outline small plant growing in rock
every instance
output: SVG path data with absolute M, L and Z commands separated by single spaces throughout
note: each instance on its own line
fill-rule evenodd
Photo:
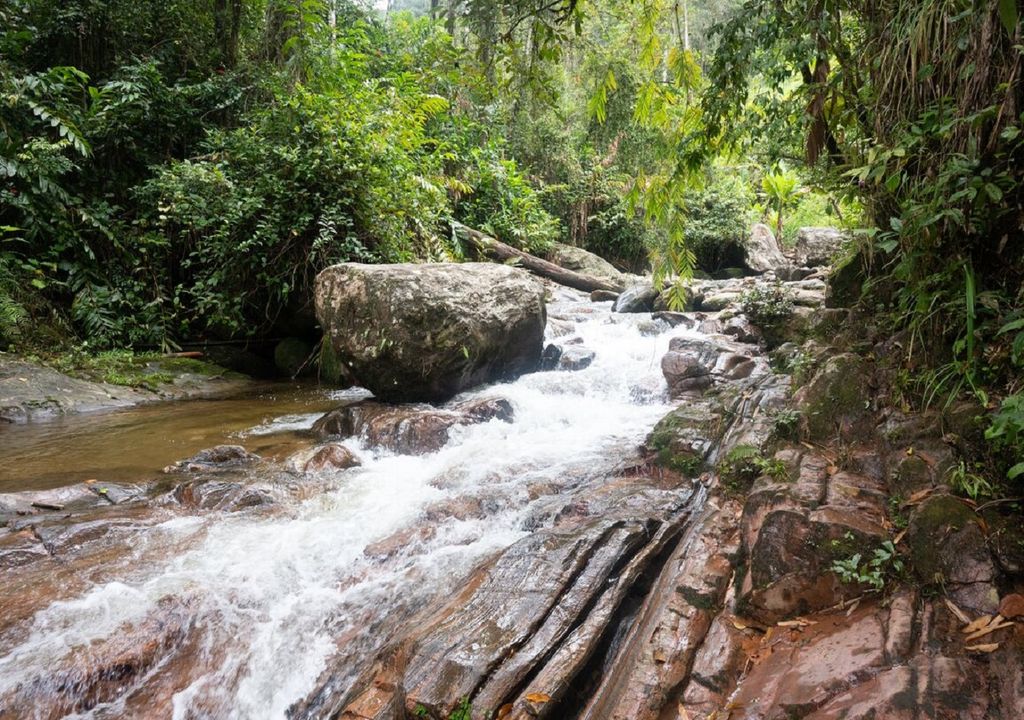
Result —
M 754 464 L 758 469 L 762 475 L 766 475 L 778 482 L 790 480 L 789 474 L 784 462 L 775 458 L 770 458 L 760 457 L 754 460 Z
M 953 490 L 962 495 L 966 496 L 975 501 L 984 496 L 991 496 L 995 489 L 992 483 L 985 478 L 968 467 L 962 459 L 958 465 L 951 470 L 949 476 L 949 483 Z
M 736 495 L 746 493 L 755 479 L 760 476 L 766 475 L 777 481 L 784 481 L 789 479 L 788 470 L 783 462 L 774 458 L 765 458 L 757 447 L 746 445 L 740 445 L 733 449 L 718 466 L 719 475 L 723 488 L 730 494 Z
M 740 301 L 740 306 L 742 310 L 752 322 L 761 327 L 773 327 L 792 315 L 794 306 L 791 294 L 777 282 L 772 284 L 759 284 L 742 295 Z
M 796 409 L 788 408 L 777 411 L 774 416 L 773 427 L 772 431 L 775 438 L 782 440 L 793 440 L 797 439 L 800 416 L 800 412 Z
M 909 519 L 906 513 L 903 509 L 903 505 L 906 499 L 901 495 L 897 494 L 892 496 L 888 500 L 888 511 L 889 517 L 894 527 L 898 530 L 902 530 L 907 528 L 909 524 Z
M 754 460 L 760 457 L 760 452 L 756 447 L 745 445 L 740 445 L 731 450 L 719 464 L 718 471 L 721 483 L 726 492 L 733 495 L 740 495 L 746 493 L 759 473 Z
M 879 547 L 874 549 L 871 557 L 865 560 L 861 553 L 856 553 L 848 558 L 834 560 L 831 569 L 839 578 L 842 582 L 859 584 L 869 586 L 875 591 L 881 591 L 891 577 L 898 576 L 903 570 L 903 564 L 892 541 L 886 540 Z M 851 542 L 854 538 L 849 532 L 845 538 Z
M 448 720 L 471 720 L 471 711 L 469 699 L 464 696 L 457 707 L 456 707 L 449 716 Z
M 787 369 L 796 384 L 801 385 L 808 381 L 812 375 L 815 364 L 815 360 L 814 356 L 803 350 L 797 350 L 789 360 Z

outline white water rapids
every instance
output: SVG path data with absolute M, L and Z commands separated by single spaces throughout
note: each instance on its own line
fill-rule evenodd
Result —
M 285 718 L 288 707 L 306 696 L 332 658 L 339 657 L 353 677 L 413 610 L 429 600 L 451 595 L 478 562 L 518 540 L 543 521 L 551 498 L 587 479 L 608 476 L 630 459 L 652 426 L 670 410 L 659 362 L 674 331 L 653 327 L 649 315 L 611 314 L 609 303 L 593 304 L 580 294 L 560 290 L 549 308 L 549 342 L 577 342 L 597 355 L 585 370 L 537 372 L 510 383 L 481 388 L 457 398 L 504 397 L 516 411 L 512 424 L 497 420 L 454 430 L 447 445 L 436 453 L 418 457 L 381 453 L 350 439 L 364 465 L 320 478 L 324 492 L 282 495 L 274 510 L 167 515 L 169 519 L 134 532 L 131 556 L 114 574 L 37 612 L 27 625 L 0 637 L 0 698 L 36 686 L 69 654 L 88 655 L 88 647 L 127 632 L 161 611 L 171 597 L 185 604 L 191 617 L 190 637 L 198 638 L 198 658 L 173 693 L 173 718 Z M 168 669 L 157 666 L 115 701 L 101 704 L 80 717 L 119 718 L 129 694 Z M 429 514 L 431 507 L 468 498 L 481 501 L 484 517 L 445 513 Z M 404 530 L 409 532 L 387 557 L 367 555 L 367 547 Z M 277 428 L 309 427 L 312 417 L 282 416 Z M 260 435 L 276 431 L 274 423 L 252 429 Z

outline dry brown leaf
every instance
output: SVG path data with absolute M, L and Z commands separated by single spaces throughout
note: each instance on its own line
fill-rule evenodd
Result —
M 532 703 L 537 704 L 541 704 L 549 702 L 551 698 L 548 694 L 544 693 L 530 693 L 525 696 L 526 700 Z
M 980 629 L 964 638 L 964 642 L 971 642 L 1001 629 L 1014 626 L 1014 622 L 1007 622 L 997 623 L 993 622 L 993 623 L 984 628 Z
M 907 531 L 908 530 L 904 529 L 897 534 L 893 541 L 893 545 L 898 545 L 906 535 Z
M 906 453 L 907 456 L 911 456 L 914 455 L 914 449 L 912 446 L 907 448 Z
M 999 648 L 999 643 L 991 643 L 989 644 L 984 644 L 968 646 L 964 649 L 974 652 L 986 653 L 990 653 L 994 651 Z
M 678 720 L 691 720 L 690 716 L 682 703 L 683 702 L 679 702 L 677 707 L 678 711 Z
M 846 617 L 848 617 L 857 609 L 859 605 L 860 599 L 858 598 L 852 602 L 849 608 L 846 613 Z
M 921 503 L 921 502 L 935 491 L 931 487 L 914 493 L 903 503 L 903 507 L 907 507 Z
M 734 627 L 738 630 L 746 630 L 749 626 L 737 619 L 733 618 L 731 622 Z
M 834 464 L 830 464 L 826 469 L 829 474 L 833 475 L 839 472 L 839 468 L 838 466 Z
M 513 708 L 513 703 L 506 703 L 500 707 L 497 713 L 497 720 L 501 720 L 503 718 L 507 716 L 512 712 Z
M 962 623 L 967 624 L 971 622 L 970 618 L 957 606 L 948 598 L 944 598 L 944 603 L 953 615 L 959 619 Z
M 817 621 L 812 621 L 801 618 L 795 618 L 797 619 L 786 621 L 781 621 L 776 624 L 780 627 L 797 628 L 801 628 L 817 624 Z
M 993 621 L 993 616 L 989 615 L 983 615 L 972 621 L 962 628 L 961 632 L 965 634 L 971 634 L 982 628 L 987 626 Z
M 653 660 L 657 663 L 665 663 L 667 659 L 665 652 L 661 649 L 658 649 L 653 652 Z

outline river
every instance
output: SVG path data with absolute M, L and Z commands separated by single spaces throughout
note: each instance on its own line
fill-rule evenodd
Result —
M 237 512 L 191 512 L 158 502 L 138 519 L 112 529 L 94 550 L 64 562 L 77 581 L 51 589 L 52 597 L 0 634 L 0 710 L 33 708 L 32 717 L 55 717 L 54 694 L 83 717 L 281 718 L 312 689 L 330 658 L 356 675 L 417 610 L 455 591 L 478 564 L 543 525 L 551 499 L 613 473 L 636 459 L 637 448 L 654 424 L 670 409 L 659 364 L 672 332 L 643 315 L 612 314 L 609 303 L 594 303 L 573 291 L 559 291 L 549 306 L 549 339 L 594 350 L 595 361 L 584 370 L 536 372 L 510 383 L 481 387 L 456 399 L 499 397 L 510 400 L 516 413 L 511 424 L 497 420 L 456 429 L 440 452 L 419 456 L 390 454 L 353 439 L 346 441 L 363 465 L 299 481 L 274 459 L 247 473 L 246 481 L 269 489 L 275 503 Z M 144 479 L 139 454 L 153 459 L 150 475 L 173 455 L 188 454 L 178 438 L 191 433 L 204 442 L 219 434 L 254 449 L 291 446 L 323 408 L 337 402 L 329 393 L 309 390 L 219 403 L 190 402 L 65 421 L 93 427 L 70 435 L 71 454 L 61 448 L 62 424 L 27 426 L 17 432 L 36 434 L 12 449 L 16 458 L 33 446 L 40 457 L 28 465 L 46 487 L 58 477 L 45 463 L 66 465 L 67 478 Z M 89 673 L 90 658 L 107 655 L 112 644 L 144 642 L 152 623 L 169 615 L 188 618 L 141 675 L 91 701 L 75 694 L 94 680 Z M 83 472 L 74 459 L 89 457 L 82 435 L 96 439 L 99 455 Z

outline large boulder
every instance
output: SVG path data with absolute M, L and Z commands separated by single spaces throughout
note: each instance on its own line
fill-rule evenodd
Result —
M 829 227 L 805 227 L 798 230 L 794 252 L 797 264 L 809 267 L 816 267 L 830 265 L 841 252 L 847 240 L 846 235 L 838 229 Z
M 372 391 L 378 399 L 400 402 L 415 401 L 437 402 L 447 400 L 464 389 L 487 382 L 511 379 L 537 368 L 540 361 L 546 318 L 543 286 L 523 270 L 509 266 L 483 263 L 370 265 L 347 263 L 326 268 L 317 278 L 315 298 L 318 318 L 336 353 L 358 383 Z
M 659 293 L 652 285 L 642 283 L 630 287 L 618 296 L 613 305 L 613 312 L 620 313 L 648 313 L 654 311 L 654 305 Z
M 624 283 L 623 274 L 609 262 L 597 255 L 581 248 L 561 243 L 554 243 L 546 255 L 548 260 L 568 270 L 594 277 L 608 279 L 618 283 Z
M 840 259 L 832 267 L 827 278 L 825 301 L 825 306 L 829 308 L 846 308 L 851 307 L 859 301 L 863 293 L 863 285 L 866 278 L 863 259 L 859 252 Z
M 773 271 L 777 272 L 789 268 L 790 264 L 782 252 L 774 235 L 769 227 L 763 224 L 755 224 L 745 245 L 745 263 L 750 270 L 759 273 Z

